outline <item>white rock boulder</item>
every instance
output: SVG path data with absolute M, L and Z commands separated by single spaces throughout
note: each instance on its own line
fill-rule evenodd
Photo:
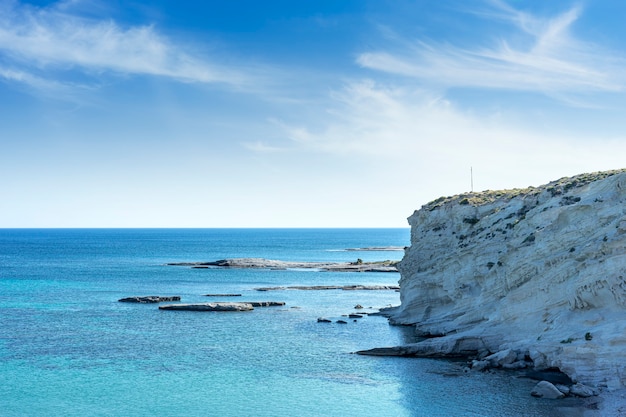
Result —
M 540 381 L 536 385 L 531 392 L 531 395 L 536 397 L 550 399 L 560 399 L 565 397 L 565 394 L 559 390 L 556 386 L 551 383 L 547 381 Z

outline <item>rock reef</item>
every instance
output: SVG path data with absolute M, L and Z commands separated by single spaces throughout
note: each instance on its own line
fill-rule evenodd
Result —
M 194 268 L 236 268 L 243 269 L 247 268 L 256 269 L 272 269 L 276 270 L 295 269 L 316 269 L 322 271 L 347 272 L 398 272 L 396 265 L 398 262 L 389 260 L 374 262 L 363 262 L 360 259 L 354 262 L 295 262 L 265 259 L 261 258 L 235 258 L 204 262 L 193 262 L 169 263 L 166 265 L 175 266 L 186 266 Z
M 284 306 L 286 302 L 272 301 L 247 301 L 243 302 L 220 302 L 206 303 L 184 304 L 173 304 L 160 306 L 159 309 L 164 310 L 193 311 L 250 311 L 254 309 L 254 307 L 265 307 Z
M 190 311 L 207 311 L 216 312 L 239 311 L 250 311 L 254 309 L 254 306 L 250 303 L 242 303 L 244 302 L 233 303 L 218 302 L 214 303 L 181 304 L 175 304 L 158 306 L 160 310 Z
M 165 302 L 180 301 L 181 297 L 179 296 L 135 296 L 131 297 L 128 297 L 117 300 L 120 302 L 135 303 L 158 303 Z
M 355 285 L 325 285 L 303 286 L 289 286 L 267 287 L 259 287 L 254 289 L 257 291 L 272 291 L 295 290 L 311 291 L 330 290 L 356 291 L 361 290 L 375 291 L 380 290 L 393 290 L 397 291 L 401 288 L 396 285 L 365 285 L 357 284 Z
M 399 265 L 401 305 L 385 312 L 393 323 L 413 326 L 424 341 L 405 346 L 375 349 L 359 353 L 447 357 L 454 356 L 473 357 L 477 366 L 513 366 L 561 370 L 573 380 L 594 387 L 621 389 L 626 385 L 626 176 L 626 169 L 580 175 L 555 181 L 543 186 L 503 191 L 488 191 L 441 198 L 425 205 L 408 218 L 411 228 L 411 244 Z

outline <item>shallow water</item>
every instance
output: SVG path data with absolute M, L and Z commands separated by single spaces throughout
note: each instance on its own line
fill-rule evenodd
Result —
M 350 352 L 378 346 L 395 345 L 411 341 L 411 329 L 390 326 L 383 317 L 369 316 L 342 325 L 335 322 L 360 304 L 368 311 L 400 302 L 395 291 L 254 291 L 256 287 L 302 285 L 398 284 L 397 273 L 343 273 L 296 270 L 197 269 L 164 265 L 169 262 L 208 261 L 238 256 L 300 261 L 337 261 L 401 259 L 402 252 L 351 252 L 343 249 L 408 245 L 409 229 L 186 229 L 182 230 L 0 230 L 0 378 L 0 415 L 5 416 L 118 416 L 184 415 L 329 416 L 367 415 L 386 416 L 565 416 L 574 409 L 555 410 L 553 402 L 534 399 L 528 394 L 534 383 L 505 374 L 463 373 L 461 364 L 434 360 L 356 356 Z M 139 295 L 181 295 L 184 302 L 229 301 L 285 301 L 285 307 L 258 308 L 251 312 L 213 313 L 160 311 L 157 306 L 119 303 L 120 298 Z M 207 293 L 242 293 L 240 298 L 203 297 Z M 331 318 L 334 323 L 317 323 L 319 316 Z

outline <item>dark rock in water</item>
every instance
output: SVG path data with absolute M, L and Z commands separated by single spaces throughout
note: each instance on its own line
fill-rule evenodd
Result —
M 267 307 L 280 306 L 284 306 L 286 302 L 270 301 L 246 301 L 246 303 L 250 304 L 254 307 Z
M 356 314 L 349 314 L 349 316 L 347 317 L 352 318 L 362 318 L 363 316 L 364 315 Z
M 223 311 L 250 311 L 255 308 L 249 303 L 245 303 L 210 303 L 188 304 L 176 304 L 159 306 L 159 309 L 164 310 L 196 311 L 216 311 L 214 312 Z
M 331 320 L 326 318 L 321 317 L 317 319 L 317 322 L 320 323 L 329 323 L 333 322 Z
M 364 307 L 362 305 L 358 304 L 354 306 L 354 309 L 363 309 Z
M 347 324 L 347 321 L 339 319 L 339 320 L 336 321 L 336 323 L 343 324 Z
M 130 297 L 119 299 L 118 302 L 139 303 L 154 303 L 167 302 L 180 301 L 181 297 L 179 296 L 137 296 L 133 297 Z

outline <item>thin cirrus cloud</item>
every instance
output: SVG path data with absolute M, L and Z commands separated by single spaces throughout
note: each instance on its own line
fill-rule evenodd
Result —
M 525 35 L 525 41 L 521 43 L 518 35 L 515 42 L 502 37 L 493 39 L 490 47 L 463 47 L 442 43 L 416 41 L 407 52 L 393 53 L 384 51 L 366 52 L 359 55 L 356 61 L 363 67 L 423 80 L 446 87 L 472 87 L 543 92 L 548 93 L 575 92 L 616 92 L 624 89 L 624 81 L 621 70 L 626 60 L 615 56 L 597 45 L 578 40 L 571 33 L 572 25 L 578 20 L 582 11 L 580 7 L 575 7 L 553 18 L 542 18 L 516 10 L 501 2 L 494 1 L 495 9 L 478 16 L 511 23 L 517 31 Z
M 412 168 L 412 175 L 421 171 L 427 178 L 442 177 L 457 169 L 464 170 L 474 163 L 491 182 L 485 186 L 496 188 L 542 183 L 560 175 L 618 167 L 622 163 L 618 155 L 626 151 L 626 142 L 598 131 L 593 141 L 584 140 L 567 126 L 555 120 L 550 131 L 543 131 L 540 126 L 516 122 L 516 114 L 500 114 L 497 107 L 476 112 L 464 106 L 463 100 L 454 100 L 446 96 L 445 89 L 453 87 L 506 90 L 508 100 L 518 92 L 540 92 L 556 99 L 554 109 L 575 105 L 571 94 L 580 93 L 584 107 L 585 94 L 620 92 L 625 84 L 619 66 L 623 59 L 595 44 L 576 38 L 573 33 L 573 25 L 581 17 L 582 9 L 575 7 L 553 18 L 544 18 L 517 11 L 499 2 L 490 2 L 497 6 L 480 17 L 514 24 L 516 42 L 509 40 L 510 32 L 500 33 L 494 47 L 475 46 L 469 47 L 440 43 L 414 42 L 401 52 L 377 51 L 359 54 L 357 63 L 367 68 L 402 76 L 397 78 L 374 79 L 348 82 L 343 90 L 333 95 L 325 128 L 315 130 L 300 126 L 281 126 L 293 146 L 324 153 L 365 156 L 381 164 L 389 160 L 389 172 Z M 420 81 L 419 88 L 406 80 L 412 78 Z M 396 36 L 394 40 L 403 46 L 408 45 Z M 524 34 L 524 43 L 520 43 L 519 33 Z
M 64 71 L 79 70 L 86 74 L 109 72 L 118 74 L 149 75 L 166 77 L 185 82 L 212 83 L 224 83 L 238 86 L 246 83 L 246 75 L 230 68 L 225 68 L 186 52 L 184 48 L 162 35 L 152 26 L 136 26 L 124 28 L 112 21 L 100 21 L 78 17 L 57 9 L 40 9 L 14 3 L 1 7 L 0 28 L 0 76 L 8 80 L 17 81 L 39 88 L 55 86 L 54 82 L 46 79 L 46 70 Z

